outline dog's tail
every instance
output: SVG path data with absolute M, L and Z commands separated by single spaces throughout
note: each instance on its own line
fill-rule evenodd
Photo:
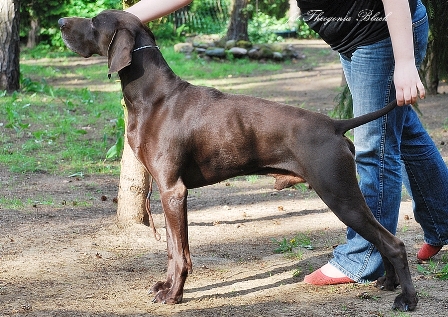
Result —
M 348 130 L 352 129 L 369 122 L 379 118 L 394 109 L 397 105 L 396 99 L 387 105 L 383 108 L 374 112 L 369 113 L 358 117 L 344 120 L 335 120 L 335 130 L 336 134 L 340 134 L 341 135 L 345 134 Z

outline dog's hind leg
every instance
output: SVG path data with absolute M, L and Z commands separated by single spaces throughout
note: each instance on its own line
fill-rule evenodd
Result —
M 411 278 L 404 243 L 389 232 L 374 218 L 363 197 L 357 182 L 355 170 L 355 163 L 349 155 L 345 156 L 340 152 L 335 155 L 328 154 L 311 172 L 307 180 L 327 205 L 338 217 L 342 222 L 357 232 L 367 240 L 375 245 L 383 257 L 386 271 L 386 276 L 378 281 L 379 285 L 388 290 L 393 289 L 399 282 L 403 291 L 395 300 L 393 308 L 401 310 L 414 310 L 418 300 Z
M 326 201 L 327 205 L 333 210 L 340 220 L 357 232 L 367 240 L 375 245 L 382 256 L 386 273 L 384 277 L 380 278 L 377 282 L 377 286 L 385 290 L 394 290 L 401 283 L 402 292 L 395 300 L 393 308 L 404 311 L 410 310 L 414 310 L 418 301 L 409 270 L 406 252 L 404 243 L 393 235 L 378 223 L 365 203 L 361 204 L 354 204 L 350 201 L 333 199 L 331 202 Z M 360 192 L 360 198 L 363 198 Z M 358 198 L 353 201 L 359 201 Z
M 187 216 L 187 189 L 180 180 L 176 185 L 168 189 L 160 188 L 162 204 L 165 216 L 167 243 L 168 259 L 167 280 L 158 282 L 152 287 L 152 291 L 155 295 L 154 302 L 173 304 L 182 302 L 184 284 L 188 274 L 192 270 L 192 266 L 189 249 L 188 239 Z

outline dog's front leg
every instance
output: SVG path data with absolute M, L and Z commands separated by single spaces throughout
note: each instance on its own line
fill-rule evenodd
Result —
M 165 216 L 166 226 L 167 242 L 168 260 L 167 279 L 165 282 L 159 281 L 152 287 L 152 291 L 155 295 L 154 302 L 173 304 L 182 302 L 184 284 L 187 276 L 192 268 L 188 242 L 187 213 L 187 189 L 180 181 L 175 186 L 166 190 L 161 190 L 161 198 Z
M 376 283 L 376 287 L 381 288 L 379 289 L 385 290 L 392 291 L 396 289 L 400 284 L 399 278 L 392 263 L 390 262 L 388 258 L 382 255 L 383 263 L 383 264 L 385 268 L 385 275 L 377 279 Z

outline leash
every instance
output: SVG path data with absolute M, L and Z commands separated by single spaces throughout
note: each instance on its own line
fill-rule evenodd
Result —
M 150 204 L 150 199 L 152 192 L 153 179 L 152 175 L 150 175 L 150 179 L 148 195 L 147 195 L 145 207 L 146 207 L 146 211 L 148 215 L 149 219 L 150 225 L 152 228 L 154 236 L 157 241 L 160 241 L 161 237 L 161 236 L 157 231 L 154 224 L 153 218 L 151 213 Z
M 132 51 L 134 52 L 145 49 L 150 48 L 154 48 L 159 49 L 159 46 L 155 45 L 144 45 L 146 46 L 142 46 L 135 49 Z

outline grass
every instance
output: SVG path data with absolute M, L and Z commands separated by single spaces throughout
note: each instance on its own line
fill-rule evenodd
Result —
M 444 255 L 441 261 L 435 261 L 431 259 L 428 263 L 424 265 L 420 264 L 417 265 L 417 271 L 422 274 L 425 275 L 433 277 L 437 279 L 444 280 L 448 280 L 448 255 Z
M 311 241 L 309 237 L 304 234 L 297 234 L 297 235 L 290 239 L 284 238 L 280 240 L 274 239 L 272 239 L 272 242 L 278 247 L 273 251 L 276 253 L 281 253 L 288 254 L 293 253 L 295 249 L 301 247 L 309 250 L 313 250 L 313 246 L 311 245 Z
M 10 209 L 19 209 L 24 207 L 25 205 L 25 204 L 21 199 L 17 198 L 0 198 L 0 206 L 3 206 L 3 208 Z
M 57 171 L 71 173 L 81 170 L 92 172 L 93 165 L 103 161 L 105 152 L 109 145 L 114 127 L 110 122 L 119 115 L 121 110 L 119 106 L 111 104 L 112 100 L 119 100 L 121 94 L 117 92 L 107 94 L 106 98 L 103 94 L 94 93 L 86 89 L 74 90 L 62 89 L 54 90 L 44 85 L 45 89 L 38 91 L 27 91 L 26 86 L 23 92 L 3 97 L 4 106 L 0 110 L 0 115 L 3 119 L 0 140 L 2 146 L 0 150 L 0 163 L 8 167 L 13 172 L 33 172 L 40 171 L 53 172 Z M 100 165 L 102 171 L 111 169 Z
M 22 210 L 26 208 L 31 206 L 35 208 L 39 208 L 39 206 L 56 206 L 56 203 L 52 197 L 35 196 L 37 197 L 23 199 L 15 198 L 0 198 L 0 206 L 5 209 Z M 63 206 L 68 204 L 73 206 L 84 207 L 89 207 L 93 205 L 92 198 L 86 198 L 83 200 L 76 200 L 68 202 L 64 202 L 59 205 Z

